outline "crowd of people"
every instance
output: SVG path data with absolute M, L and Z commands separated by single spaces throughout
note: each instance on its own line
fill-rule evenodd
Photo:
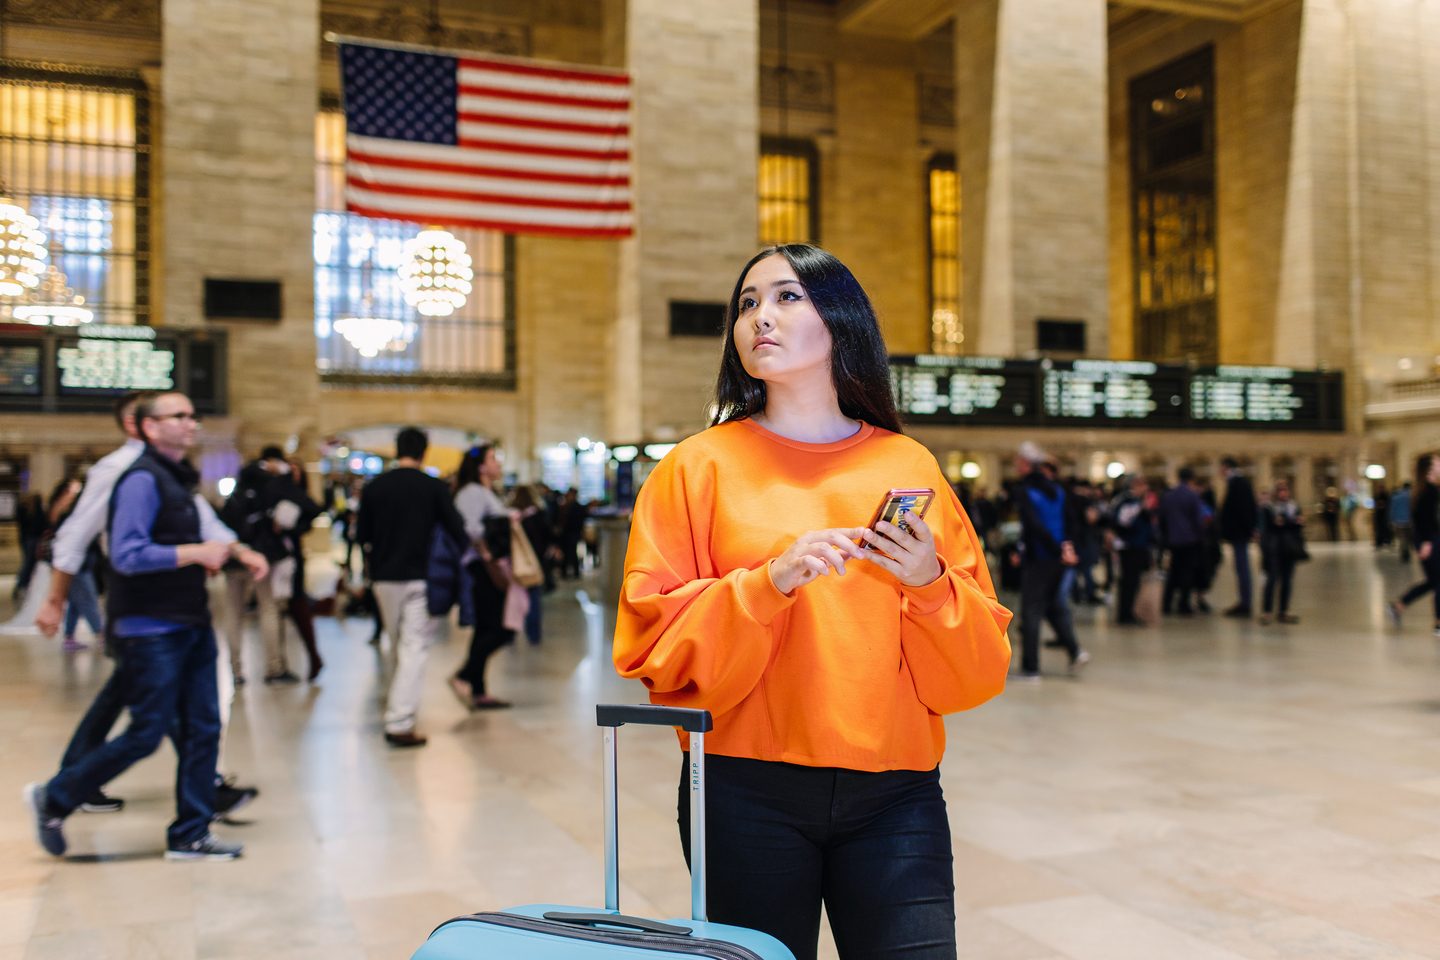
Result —
M 70 654 L 88 647 L 75 633 L 81 620 L 115 666 L 78 726 L 54 776 L 26 788 L 41 845 L 54 856 L 65 853 L 64 822 L 73 812 L 119 812 L 125 802 L 104 792 L 106 784 L 172 737 L 178 757 L 176 816 L 167 833 L 167 858 L 234 859 L 243 846 L 219 839 L 209 827 L 253 800 L 260 791 L 220 775 L 221 751 L 234 690 L 247 682 L 243 640 L 249 618 L 259 623 L 266 686 L 315 682 L 323 669 L 307 578 L 304 537 L 326 508 L 310 496 L 302 466 L 277 446 L 267 446 L 239 472 L 233 492 L 217 507 L 198 493 L 199 477 L 187 458 L 199 423 L 189 398 L 179 393 L 133 393 L 118 401 L 114 415 L 125 442 L 78 478 L 64 480 L 46 501 L 28 497 L 21 506 L 23 562 L 15 599 L 31 589 L 42 564 L 50 574 L 34 618 L 40 632 L 53 636 L 63 628 L 63 650 Z M 374 603 L 378 625 L 391 637 L 384 727 L 387 743 L 404 748 L 427 742 L 415 729 L 426 656 L 436 623 L 459 602 L 462 624 L 474 626 L 469 652 L 449 683 L 471 710 L 511 706 L 486 690 L 485 667 L 492 654 L 522 632 L 533 645 L 541 641 L 540 596 L 562 576 L 578 576 L 587 509 L 573 493 L 557 498 L 547 488 L 514 487 L 508 504 L 499 496 L 500 462 L 493 446 L 468 450 L 452 485 L 421 470 L 428 440 L 422 430 L 407 427 L 398 433 L 395 467 L 359 490 L 358 503 L 341 500 L 337 518 L 360 549 L 361 571 L 353 591 Z M 308 655 L 304 677 L 291 669 L 287 639 L 293 629 Z M 110 734 L 127 709 L 131 720 L 118 734 Z

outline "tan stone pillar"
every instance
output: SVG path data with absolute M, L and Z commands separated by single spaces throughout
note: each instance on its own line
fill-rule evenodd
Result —
M 669 337 L 668 320 L 670 301 L 697 301 L 722 304 L 729 298 L 736 273 L 757 247 L 756 172 L 758 149 L 758 12 L 756 0 L 716 3 L 705 0 L 630 0 L 625 35 L 633 95 L 632 153 L 636 196 L 636 234 L 622 244 L 606 412 L 607 430 L 613 440 L 680 437 L 704 426 L 719 360 L 719 341 Z
M 245 453 L 266 442 L 282 443 L 292 432 L 302 436 L 302 456 L 313 450 L 318 390 L 313 328 L 314 133 L 318 99 L 319 0 L 167 0 L 163 5 L 162 130 L 159 193 L 163 198 L 163 272 L 157 287 L 167 325 L 204 326 L 203 293 L 205 277 L 280 280 L 283 290 L 281 321 L 229 324 L 229 402 Z
M 1022 355 L 1034 350 L 1037 318 L 1082 320 L 1087 328 L 1086 353 L 1097 357 L 1108 354 L 1107 229 L 1107 12 L 1104 0 L 969 0 L 956 4 L 957 121 L 959 127 L 965 314 L 978 354 Z

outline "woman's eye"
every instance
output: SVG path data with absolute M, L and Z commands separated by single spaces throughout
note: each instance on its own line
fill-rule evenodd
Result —
M 756 301 L 752 298 L 741 298 L 739 302 L 739 311 L 744 312 L 750 310 L 756 305 Z
M 801 299 L 800 294 L 796 291 L 787 290 L 781 292 L 780 299 L 784 300 L 786 299 L 797 300 Z

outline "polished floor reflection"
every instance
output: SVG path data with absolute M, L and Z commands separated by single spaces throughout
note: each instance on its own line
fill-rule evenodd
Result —
M 1208 616 L 1125 632 L 1081 616 L 1081 638 L 1096 656 L 1081 680 L 1063 677 L 1063 653 L 1046 651 L 1052 675 L 949 722 L 951 745 L 943 770 L 955 839 L 960 957 L 990 960 L 1191 960 L 1440 957 L 1440 639 L 1431 636 L 1429 610 L 1416 607 L 1400 632 L 1385 625 L 1380 601 L 1410 576 L 1393 556 L 1377 558 L 1364 546 L 1320 547 L 1296 577 L 1300 626 L 1269 627 Z M 237 863 L 170 863 L 161 859 L 173 764 L 168 746 L 112 785 L 129 803 L 122 815 L 76 815 L 66 824 L 73 856 L 56 862 L 38 850 L 18 799 L 24 782 L 50 773 L 76 720 L 109 667 L 92 653 L 62 655 L 52 640 L 0 636 L 0 801 L 12 804 L 0 825 L 0 958 L 405 958 L 439 921 L 463 912 L 533 901 L 596 903 L 600 897 L 599 751 L 592 706 L 598 699 L 642 700 L 642 688 L 613 678 L 599 626 L 591 632 L 571 589 L 548 598 L 546 642 L 504 650 L 492 666 L 497 694 L 517 703 L 510 712 L 467 714 L 442 682 L 464 650 L 460 634 L 433 651 L 423 723 L 431 745 L 406 752 L 385 747 L 378 718 L 377 662 L 364 621 L 321 621 L 326 670 L 314 687 L 245 687 L 237 699 L 223 766 L 264 790 L 241 824 L 220 829 L 248 846 Z M 688 889 L 673 822 L 678 755 L 667 734 L 622 731 L 622 908 L 671 917 L 688 911 Z M 1217 607 L 1232 600 L 1228 577 L 1222 572 Z M 259 648 L 251 637 L 251 674 L 259 675 Z

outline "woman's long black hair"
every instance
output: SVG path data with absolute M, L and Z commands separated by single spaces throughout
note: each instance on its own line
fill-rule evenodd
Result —
M 761 414 L 766 406 L 766 384 L 746 373 L 734 342 L 734 326 L 739 314 L 739 297 L 746 276 L 759 261 L 778 253 L 787 260 L 825 324 L 832 338 L 831 373 L 842 415 L 897 433 L 902 432 L 893 397 L 887 353 L 872 303 L 852 273 L 835 255 L 810 244 L 789 244 L 765 248 L 748 261 L 739 274 L 726 309 L 723 352 L 716 388 L 716 403 L 712 425 Z
M 457 491 L 472 483 L 481 483 L 480 476 L 480 471 L 492 444 L 480 444 L 470 448 L 465 454 L 457 472 L 456 487 Z

